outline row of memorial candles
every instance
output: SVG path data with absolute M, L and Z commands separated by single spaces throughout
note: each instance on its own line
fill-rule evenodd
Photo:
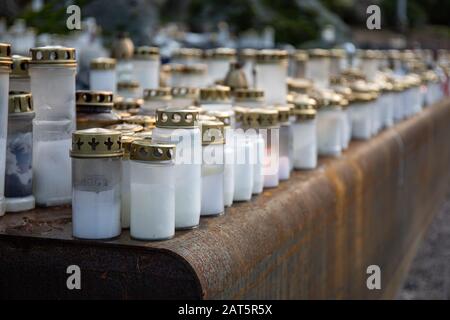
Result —
M 9 149 L 6 182 L 9 211 L 23 211 L 34 207 L 34 196 L 38 205 L 47 206 L 72 203 L 74 236 L 81 238 L 101 239 L 119 236 L 122 228 L 130 228 L 132 237 L 139 239 L 153 240 L 171 238 L 176 229 L 196 228 L 201 216 L 221 215 L 235 201 L 247 201 L 267 187 L 276 187 L 280 180 L 288 180 L 292 169 L 312 169 L 317 167 L 317 155 L 338 155 L 347 148 L 351 139 L 368 139 L 385 127 L 419 112 L 423 104 L 420 86 L 424 83 L 433 89 L 438 82 L 434 73 L 425 71 L 421 77 L 412 74 L 396 78 L 379 71 L 379 57 L 367 51 L 360 56 L 366 75 L 342 69 L 342 63 L 333 63 L 333 55 L 318 49 L 310 51 L 310 64 L 306 70 L 312 80 L 290 79 L 286 85 L 288 70 L 288 54 L 281 50 L 263 50 L 245 54 L 250 64 L 253 88 L 248 87 L 244 72 L 241 89 L 218 86 L 197 88 L 212 82 L 222 82 L 231 62 L 231 68 L 237 68 L 234 49 L 216 49 L 208 52 L 205 67 L 178 54 L 176 63 L 170 66 L 172 88 L 159 87 L 159 51 L 151 47 L 138 48 L 133 62 L 132 81 L 117 81 L 114 59 L 104 58 L 94 60 L 91 66 L 91 91 L 80 91 L 75 94 L 75 75 L 76 63 L 74 49 L 61 47 L 31 48 L 31 58 L 11 56 L 11 48 L 3 43 L 0 47 L 0 88 L 2 93 L 8 93 L 10 67 L 14 59 L 11 89 L 33 93 L 11 93 L 9 99 L 8 144 L 5 130 L 0 130 L 0 147 Z M 0 119 L 6 124 L 8 100 L 0 100 Z M 428 103 L 436 101 L 443 94 L 434 88 L 433 96 L 426 98 Z M 3 186 L 0 182 L 0 202 L 4 213 Z M 114 90 L 125 97 L 114 101 Z M 5 159 L 0 159 L 0 169 L 4 174 Z M 72 162 L 67 155 L 71 145 Z M 339 77 L 329 77 L 334 71 Z M 26 72 L 29 64 L 29 78 Z

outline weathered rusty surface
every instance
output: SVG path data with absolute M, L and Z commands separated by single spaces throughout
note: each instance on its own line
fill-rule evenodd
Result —
M 107 298 L 188 298 L 199 299 L 244 298 L 267 299 L 298 298 L 389 298 L 395 295 L 423 233 L 444 199 L 450 176 L 450 99 L 425 110 L 419 115 L 385 131 L 369 142 L 354 142 L 341 158 L 322 158 L 318 170 L 293 173 L 293 177 L 278 188 L 268 190 L 248 203 L 233 205 L 224 216 L 202 220 L 200 229 L 178 233 L 173 240 L 151 243 L 131 240 L 127 231 L 120 238 L 110 241 L 82 241 L 71 238 L 70 208 L 61 208 L 8 215 L 0 219 L 0 297 Z M 82 272 L 82 291 L 70 291 L 66 289 L 66 267 L 72 264 L 80 265 Z M 366 267 L 373 264 L 380 265 L 382 272 L 382 290 L 369 291 L 366 286 Z

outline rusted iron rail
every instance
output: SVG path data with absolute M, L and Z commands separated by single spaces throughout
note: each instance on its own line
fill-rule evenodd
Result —
M 288 182 L 281 183 L 280 188 L 267 190 L 250 202 L 233 205 L 223 217 L 203 219 L 198 230 L 178 233 L 171 241 L 152 243 L 130 240 L 128 232 L 113 241 L 82 241 L 71 238 L 70 208 L 41 209 L 22 214 L 8 214 L 0 220 L 0 298 L 187 298 L 191 299 L 252 298 L 261 299 L 304 298 L 389 298 L 395 295 L 423 234 L 445 197 L 450 181 L 450 99 L 426 109 L 418 116 L 403 122 L 368 142 L 353 142 L 349 150 L 339 159 L 328 158 L 320 160 L 320 168 L 314 171 L 296 172 Z M 382 290 L 368 290 L 366 286 L 366 267 L 374 264 L 380 266 L 382 273 Z M 80 266 L 82 274 L 82 290 L 68 290 L 66 286 L 66 267 L 74 264 Z

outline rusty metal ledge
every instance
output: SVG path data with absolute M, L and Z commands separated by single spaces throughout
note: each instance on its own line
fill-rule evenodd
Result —
M 367 142 L 354 142 L 341 158 L 321 158 L 319 169 L 312 171 L 295 172 L 292 178 L 275 189 L 270 189 L 250 202 L 233 205 L 223 217 L 203 219 L 198 230 L 177 233 L 175 238 L 166 242 L 150 243 L 131 240 L 127 232 L 113 241 L 82 241 L 71 238 L 70 208 L 41 209 L 25 213 L 7 215 L 0 219 L 0 298 L 171 298 L 202 299 L 243 298 L 266 299 L 323 298 L 337 299 L 344 298 L 390 298 L 395 295 L 423 234 L 445 197 L 450 182 L 450 99 L 423 110 L 421 114 L 399 124 Z M 73 264 L 79 265 L 82 272 L 82 291 L 66 290 L 66 267 Z M 382 273 L 382 290 L 368 290 L 366 286 L 366 267 L 373 264 L 380 266 Z

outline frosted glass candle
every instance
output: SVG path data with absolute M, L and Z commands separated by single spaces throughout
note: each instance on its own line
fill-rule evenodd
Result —
M 294 143 L 294 169 L 314 169 L 317 165 L 317 134 L 316 111 L 312 109 L 304 110 L 298 113 L 296 122 L 292 123 L 293 129 Z
M 201 167 L 202 159 L 201 136 L 200 130 L 196 124 L 198 120 L 199 112 L 194 110 L 157 110 L 156 117 L 156 127 L 152 132 L 152 142 L 159 143 L 167 143 L 176 145 L 175 168 L 175 177 L 176 181 L 175 192 L 175 225 L 176 229 L 191 229 L 198 226 L 200 217 L 201 201 Z M 174 123 L 173 119 L 181 120 Z
M 230 63 L 236 60 L 236 53 L 234 49 L 226 48 L 217 48 L 215 49 L 207 50 L 205 53 L 205 62 L 207 66 L 207 75 L 208 73 L 207 85 L 212 85 L 216 83 L 216 81 L 220 81 L 224 79 L 228 71 Z
M 208 145 L 202 147 L 203 151 L 202 177 L 201 216 L 214 216 L 224 214 L 224 160 L 223 156 L 224 148 L 224 144 L 219 145 Z
M 235 140 L 235 151 L 234 174 L 234 201 L 248 201 L 251 199 L 253 191 L 254 171 L 255 143 L 256 134 L 252 141 L 242 129 L 238 129 L 234 136 Z M 263 178 L 261 169 L 260 183 L 262 188 Z
M 394 100 L 394 93 L 390 91 L 386 92 L 384 92 L 379 98 L 379 105 L 381 106 L 380 111 L 380 119 L 382 127 L 387 128 L 391 127 L 393 125 L 394 121 L 393 116 L 394 118 L 394 107 L 395 109 Z
M 264 91 L 265 97 L 265 101 L 268 105 L 274 104 L 278 104 L 282 105 L 286 104 L 287 88 L 286 82 L 287 76 L 287 66 L 288 68 L 287 52 L 282 50 L 261 50 L 256 54 L 255 77 L 255 84 L 257 88 Z
M 309 52 L 309 59 L 307 62 L 305 73 L 305 78 L 313 81 L 316 88 L 325 89 L 329 87 L 330 69 L 330 60 L 327 51 L 322 49 L 314 49 Z
M 320 108 L 317 114 L 317 133 L 318 153 L 321 155 L 336 156 L 340 155 L 342 151 L 343 131 L 343 113 L 342 109 L 338 108 Z
M 7 131 L 8 115 L 8 103 L 9 81 L 9 75 L 11 68 L 11 48 L 9 44 L 0 43 L 0 216 L 4 215 L 6 208 L 4 193 L 5 171 L 5 163 Z
M 366 140 L 370 139 L 373 133 L 372 124 L 372 119 L 373 115 L 372 108 L 372 101 L 358 101 L 358 102 L 351 103 L 349 107 L 352 124 L 352 137 L 356 139 Z
M 287 115 L 284 120 L 280 122 L 279 137 L 279 180 L 288 180 L 290 176 L 291 168 L 291 164 L 293 160 L 293 129 L 289 120 L 289 108 L 287 108 Z M 279 113 L 281 116 L 281 109 L 279 109 Z
M 207 69 L 206 65 L 202 64 L 191 64 L 187 65 L 173 64 L 171 65 L 170 82 L 170 86 L 175 87 L 191 87 L 198 88 L 206 86 L 207 82 Z
M 131 237 L 141 240 L 162 240 L 172 238 L 175 233 L 175 169 L 174 162 L 172 158 L 173 154 L 169 150 L 173 150 L 173 146 L 159 145 L 141 141 L 133 143 L 132 148 L 131 155 L 131 220 L 130 231 Z M 142 156 L 139 152 L 139 148 L 143 148 L 147 151 L 148 157 Z
M 7 147 L 6 154 L 5 196 L 6 196 L 6 211 L 11 212 L 25 211 L 35 208 L 35 200 L 32 191 L 32 176 L 33 178 L 32 163 L 33 137 L 32 136 L 32 120 L 34 116 L 31 99 L 31 94 L 27 93 L 10 94 Z
M 141 46 L 143 47 L 136 47 L 132 61 L 133 69 L 133 79 L 139 82 L 140 90 L 141 97 L 144 89 L 155 89 L 159 87 L 159 76 L 160 62 L 159 49 L 156 47 Z
M 91 90 L 100 91 L 116 92 L 117 77 L 116 64 L 116 60 L 111 58 L 97 58 L 92 60 L 90 65 L 89 82 Z
M 75 102 L 75 80 L 76 70 L 75 49 L 54 46 L 34 48 L 30 49 L 32 58 L 29 68 L 34 107 L 36 115 L 33 124 L 33 147 L 34 194 L 38 205 L 47 206 L 67 204 L 71 202 L 71 161 L 69 155 L 71 140 L 71 134 L 74 130 L 76 125 Z
M 95 128 L 75 131 L 72 138 L 72 148 L 70 152 L 72 159 L 72 228 L 74 237 L 84 239 L 109 239 L 119 236 L 121 232 L 121 216 L 120 212 L 121 204 L 121 180 L 122 162 L 121 158 L 123 154 L 121 143 L 121 132 Z
M 104 159 L 73 159 L 73 190 L 72 213 L 73 236 L 82 239 L 107 239 L 119 236 L 121 232 L 120 217 L 120 182 L 121 162 L 120 158 L 106 158 Z
M 123 98 L 126 99 L 137 99 L 142 98 L 143 94 L 143 90 L 140 86 L 139 82 L 138 82 L 134 80 L 122 80 L 117 83 L 117 92 L 118 96 Z
M 233 131 L 230 126 L 225 125 L 225 136 L 224 157 L 225 161 L 224 166 L 224 203 L 225 207 L 229 207 L 233 204 L 234 188 L 234 178 L 235 180 L 234 168 L 235 148 Z

